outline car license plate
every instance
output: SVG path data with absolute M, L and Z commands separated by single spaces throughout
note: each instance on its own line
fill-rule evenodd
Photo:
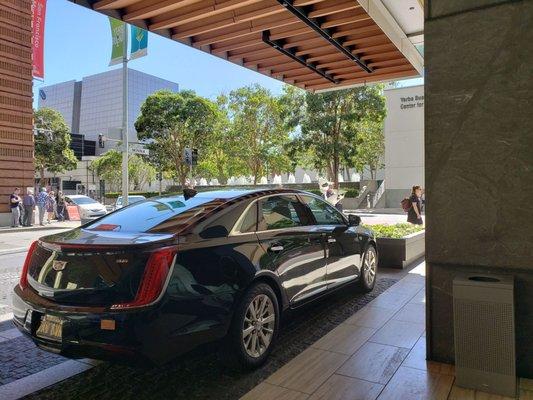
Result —
M 62 339 L 63 328 L 64 320 L 56 316 L 50 315 L 44 315 L 41 320 L 41 322 L 36 332 L 37 337 L 55 341 L 61 341 Z

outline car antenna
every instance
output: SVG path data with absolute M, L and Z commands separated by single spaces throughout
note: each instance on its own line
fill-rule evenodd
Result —
M 185 200 L 187 200 L 193 197 L 197 194 L 197 191 L 195 189 L 189 188 L 184 188 L 183 191 L 183 195 Z

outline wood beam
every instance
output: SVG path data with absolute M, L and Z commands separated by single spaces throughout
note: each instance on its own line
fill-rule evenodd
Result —
M 190 3 L 190 0 L 165 0 L 145 6 L 139 9 L 127 13 L 123 16 L 123 20 L 128 22 L 142 19 L 146 19 L 178 9 Z M 210 2 L 214 3 L 214 0 L 210 0 Z
M 306 90 L 318 91 L 322 91 L 334 89 L 342 89 L 370 83 L 378 81 L 382 81 L 398 79 L 407 77 L 411 77 L 418 76 L 418 72 L 414 69 L 411 71 L 400 72 L 385 74 L 368 74 L 363 78 L 353 79 L 342 81 L 339 85 L 327 84 L 320 84 L 306 85 Z

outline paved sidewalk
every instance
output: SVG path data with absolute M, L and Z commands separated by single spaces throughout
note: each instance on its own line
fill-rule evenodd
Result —
M 509 398 L 461 388 L 454 385 L 454 366 L 426 361 L 425 318 L 425 263 L 421 263 L 405 277 L 356 313 L 350 318 L 316 342 L 245 395 L 240 400 L 360 400 L 483 400 L 511 400 Z M 533 381 L 521 379 L 520 400 L 533 400 Z

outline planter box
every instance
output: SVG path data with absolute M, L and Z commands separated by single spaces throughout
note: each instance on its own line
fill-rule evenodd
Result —
M 390 267 L 402 269 L 414 261 L 425 255 L 425 230 L 423 231 L 417 232 L 400 239 L 386 238 L 377 238 L 377 242 L 379 258 L 379 267 Z

